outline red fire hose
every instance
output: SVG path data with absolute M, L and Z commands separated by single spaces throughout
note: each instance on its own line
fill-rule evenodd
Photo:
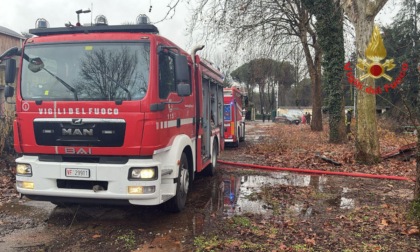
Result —
M 414 180 L 406 177 L 396 176 L 382 175 L 370 174 L 360 173 L 338 172 L 331 171 L 313 170 L 305 169 L 291 168 L 275 167 L 259 165 L 233 162 L 218 160 L 218 163 L 235 166 L 239 166 L 252 168 L 261 169 L 280 171 L 286 171 L 304 173 L 322 175 L 332 175 L 347 176 L 354 177 L 371 178 L 382 179 L 397 180 L 410 181 L 414 181 Z

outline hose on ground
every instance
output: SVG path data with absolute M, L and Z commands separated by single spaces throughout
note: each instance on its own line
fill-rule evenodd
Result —
M 277 167 L 267 166 L 252 164 L 232 162 L 228 161 L 218 160 L 218 163 L 223 164 L 234 166 L 239 166 L 243 167 L 260 169 L 280 171 L 285 171 L 303 173 L 321 175 L 334 175 L 343 176 L 358 177 L 365 178 L 386 179 L 391 180 L 414 181 L 413 179 L 405 177 L 399 176 L 382 175 L 374 174 L 343 172 L 328 171 L 318 170 L 305 169 L 295 168 L 291 168 Z

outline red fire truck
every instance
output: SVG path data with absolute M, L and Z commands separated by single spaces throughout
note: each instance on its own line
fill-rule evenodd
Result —
M 85 26 L 67 24 L 61 28 L 49 28 L 45 19 L 38 20 L 38 27 L 28 32 L 37 36 L 26 40 L 21 48 L 12 48 L 0 56 L 6 63 L 6 81 L 5 94 L 7 101 L 16 103 L 16 118 L 14 122 L 14 149 L 22 155 L 16 159 L 17 167 L 16 183 L 18 192 L 33 200 L 46 200 L 57 204 L 74 203 L 128 203 L 138 205 L 156 205 L 164 203 L 167 210 L 177 212 L 182 210 L 196 173 L 205 171 L 212 176 L 215 172 L 218 155 L 224 146 L 222 113 L 223 97 L 223 76 L 215 67 L 195 54 L 204 47 L 197 47 L 189 54 L 164 37 L 158 35 L 158 29 L 142 16 L 135 25 L 108 25 L 103 15 L 96 24 Z M 12 84 L 17 74 L 16 91 Z M 16 59 L 21 56 L 17 67 Z
M 229 88 L 224 88 L 224 109 L 223 113 L 225 132 L 224 130 L 225 145 L 232 145 L 238 147 L 240 141 L 244 141 L 245 137 L 245 115 L 243 103 L 244 99 L 243 93 L 236 87 Z

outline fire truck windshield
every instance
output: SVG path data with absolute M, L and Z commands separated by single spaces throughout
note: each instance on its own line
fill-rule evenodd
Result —
M 29 45 L 25 47 L 22 67 L 21 86 L 21 95 L 24 100 L 52 100 L 56 101 L 63 100 L 105 101 L 124 100 L 141 100 L 147 93 L 150 65 L 150 43 L 78 43 Z

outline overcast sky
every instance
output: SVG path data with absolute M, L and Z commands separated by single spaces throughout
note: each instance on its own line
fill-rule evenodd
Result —
M 1 11 L 0 18 L 0 25 L 19 33 L 23 32 L 27 32 L 35 26 L 35 21 L 39 18 L 45 18 L 49 23 L 51 27 L 62 27 L 69 21 L 74 25 L 77 21 L 77 15 L 74 11 L 82 9 L 84 10 L 93 9 L 92 13 L 80 14 L 80 19 L 82 24 L 91 22 L 91 15 L 94 21 L 96 16 L 101 14 L 106 16 L 109 24 L 119 25 L 125 23 L 134 23 L 139 14 L 147 14 L 153 23 L 163 19 L 169 9 L 167 6 L 170 0 L 71 0 L 67 1 L 59 0 L 0 0 Z M 176 13 L 173 19 L 163 21 L 157 24 L 160 34 L 166 37 L 184 49 L 189 50 L 186 46 L 188 41 L 188 37 L 186 33 L 187 25 L 187 10 L 186 5 L 182 4 L 176 9 Z M 152 5 L 151 13 L 149 11 L 150 5 Z
M 162 19 L 169 9 L 167 5 L 171 2 L 176 0 L 72 0 L 67 1 L 61 0 L 0 0 L 1 11 L 0 20 L 0 25 L 20 33 L 21 32 L 26 32 L 33 27 L 37 18 L 44 18 L 50 23 L 50 27 L 62 27 L 66 22 L 76 23 L 77 17 L 75 11 L 81 9 L 93 9 L 92 13 L 84 14 L 80 14 L 81 23 L 90 23 L 92 16 L 93 20 L 97 15 L 101 14 L 105 15 L 108 19 L 109 24 L 120 24 L 130 22 L 134 22 L 139 14 L 145 14 L 149 16 L 152 22 L 156 22 Z M 188 11 L 185 3 L 180 3 L 173 19 L 156 24 L 162 35 L 169 38 L 182 47 L 186 46 L 186 41 L 188 37 L 186 34 Z M 380 23 L 384 22 L 389 23 L 395 8 L 397 0 L 389 0 L 380 13 Z M 149 11 L 150 5 L 152 5 L 151 13 Z
M 94 20 L 96 16 L 101 14 L 106 16 L 110 25 L 117 25 L 127 23 L 134 23 L 138 14 L 144 14 L 148 15 L 152 23 L 163 19 L 169 8 L 167 7 L 168 3 L 177 1 L 175 0 L 74 0 L 0 0 L 1 11 L 0 18 L 0 25 L 19 33 L 26 32 L 35 26 L 35 21 L 39 18 L 45 18 L 49 23 L 51 27 L 63 27 L 65 23 L 71 22 L 74 25 L 77 21 L 76 10 L 84 10 L 91 9 L 93 13 L 80 14 L 81 23 L 91 23 L 91 18 Z M 167 37 L 176 44 L 187 51 L 191 51 L 191 46 L 187 32 L 187 23 L 189 12 L 185 3 L 180 3 L 172 19 L 163 21 L 156 24 L 159 30 L 161 35 Z M 389 0 L 381 11 L 375 21 L 381 25 L 390 24 L 395 13 L 398 8 L 394 7 L 402 0 Z M 149 13 L 150 4 L 153 7 Z M 209 60 L 215 60 L 208 56 L 207 56 Z M 206 46 L 211 49 L 211 44 Z M 203 41 L 199 42 L 207 44 Z

